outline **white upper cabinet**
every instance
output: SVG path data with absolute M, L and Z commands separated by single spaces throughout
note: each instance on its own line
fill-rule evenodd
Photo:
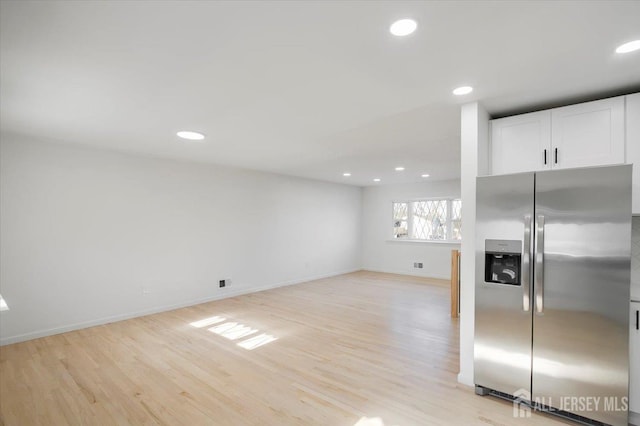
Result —
M 550 167 L 551 117 L 551 111 L 542 111 L 493 120 L 491 124 L 491 152 L 492 174 L 505 174 L 518 172 L 543 170 Z
M 551 124 L 552 128 L 551 137 L 553 153 L 553 168 L 568 168 L 625 163 L 625 114 L 624 97 L 613 98 L 552 109 Z
M 603 165 L 625 163 L 625 96 L 613 98 L 498 119 L 491 121 L 491 174 L 497 174 Z M 640 151 L 637 159 L 640 164 Z
M 633 164 L 633 193 L 632 210 L 634 214 L 640 214 L 640 93 L 637 93 L 626 96 L 626 147 L 627 163 Z

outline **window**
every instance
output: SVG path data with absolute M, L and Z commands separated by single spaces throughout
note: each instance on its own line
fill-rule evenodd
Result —
M 393 202 L 393 239 L 399 239 L 437 241 L 461 241 L 461 199 L 426 199 L 424 200 Z
M 394 232 L 394 238 L 406 238 L 408 235 L 408 203 L 393 203 Z

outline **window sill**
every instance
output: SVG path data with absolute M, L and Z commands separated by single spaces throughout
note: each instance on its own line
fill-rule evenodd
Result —
M 460 245 L 462 241 L 458 240 L 453 241 L 447 240 L 427 240 L 405 239 L 389 239 L 385 242 L 392 243 L 398 243 L 421 244 L 425 244 L 448 245 Z

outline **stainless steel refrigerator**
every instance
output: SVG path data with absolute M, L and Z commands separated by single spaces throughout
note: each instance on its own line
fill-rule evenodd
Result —
M 630 283 L 631 194 L 631 165 L 547 171 L 498 176 L 479 177 L 477 181 L 475 323 L 474 361 L 476 392 L 483 395 L 488 393 L 530 401 L 535 405 L 563 411 L 558 414 L 589 419 L 613 425 L 628 425 L 628 414 L 625 402 L 628 397 L 628 350 Z

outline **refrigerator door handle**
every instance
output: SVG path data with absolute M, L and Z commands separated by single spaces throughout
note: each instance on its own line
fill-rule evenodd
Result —
M 530 215 L 524 215 L 524 230 L 523 247 L 522 276 L 523 306 L 523 310 L 527 313 L 530 309 L 531 304 L 530 301 L 531 257 L 531 225 L 532 219 Z
M 535 248 L 535 268 L 534 272 L 535 280 L 535 298 L 536 312 L 540 314 L 543 313 L 544 305 L 544 232 L 545 220 L 544 215 L 538 215 L 536 223 L 536 237 L 534 242 Z

